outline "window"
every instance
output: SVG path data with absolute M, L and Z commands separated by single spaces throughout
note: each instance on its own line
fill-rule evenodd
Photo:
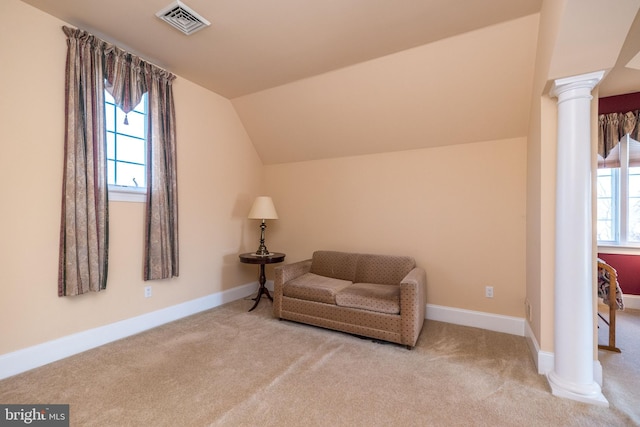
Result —
M 147 98 L 146 93 L 134 110 L 126 114 L 116 105 L 112 96 L 105 90 L 105 107 L 107 142 L 107 172 L 110 195 L 117 193 L 144 193 L 146 189 L 146 172 L 145 168 L 146 154 L 146 144 Z
M 617 221 L 618 215 L 614 214 L 618 205 L 617 191 L 617 184 L 619 180 L 618 168 L 606 168 L 602 169 L 598 169 L 597 182 L 597 240 L 600 242 L 613 242 L 617 240 L 617 235 L 614 231 L 618 229 Z
M 640 143 L 626 135 L 611 152 L 605 161 L 600 160 L 597 178 L 597 240 L 600 245 L 640 246 Z M 610 167 L 603 167 L 606 163 Z

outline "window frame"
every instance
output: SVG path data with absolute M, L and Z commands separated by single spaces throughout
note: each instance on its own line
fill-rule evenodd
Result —
M 146 202 L 148 184 L 145 178 L 145 186 L 138 187 L 113 184 L 108 184 L 108 191 L 109 201 L 128 202 L 135 202 L 142 203 Z M 148 139 L 148 100 L 146 92 L 141 100 L 144 104 L 144 144 L 145 174 L 146 172 L 146 154 Z M 114 106 L 114 122 L 116 124 L 117 110 L 123 111 L 115 103 L 108 100 L 108 97 L 113 98 L 105 88 L 105 127 L 107 135 L 111 132 L 115 134 L 125 135 L 118 131 L 117 124 L 113 131 L 106 129 L 107 118 L 106 117 L 107 105 Z M 136 107 L 129 115 L 135 111 L 137 115 L 141 113 L 136 105 Z M 117 163 L 120 160 L 114 159 Z M 109 173 L 109 167 L 106 172 Z M 112 160 L 107 158 L 107 161 Z
M 630 171 L 629 158 L 629 151 L 630 137 L 628 133 L 619 141 L 620 147 L 619 151 L 620 159 L 620 166 L 615 168 L 611 168 L 612 190 L 612 209 L 613 213 L 612 224 L 613 234 L 614 240 L 608 241 L 597 240 L 598 249 L 607 253 L 640 253 L 640 242 L 631 242 L 628 240 L 629 228 L 629 209 L 630 205 L 629 182 Z M 596 210 L 596 222 L 600 219 Z M 596 198 L 598 198 L 597 191 Z

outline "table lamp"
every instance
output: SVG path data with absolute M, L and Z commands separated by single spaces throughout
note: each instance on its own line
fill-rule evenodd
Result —
M 258 249 L 255 254 L 258 256 L 266 256 L 271 255 L 265 245 L 265 233 L 266 225 L 265 220 L 270 219 L 279 219 L 271 197 L 265 196 L 258 196 L 255 200 L 249 213 L 248 218 L 251 219 L 260 219 L 261 221 L 260 227 L 261 231 L 260 244 Z

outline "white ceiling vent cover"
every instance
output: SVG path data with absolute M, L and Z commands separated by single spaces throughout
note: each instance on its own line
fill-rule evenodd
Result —
M 189 35 L 210 25 L 210 22 L 178 0 L 156 13 L 156 16 L 165 21 L 188 36 Z

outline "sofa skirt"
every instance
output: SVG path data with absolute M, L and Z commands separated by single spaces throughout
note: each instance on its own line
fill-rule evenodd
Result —
M 413 343 L 402 342 L 402 328 L 400 314 L 391 314 L 346 307 L 341 307 L 336 305 L 287 297 L 283 295 L 280 314 L 280 318 L 358 335 L 411 346 Z

